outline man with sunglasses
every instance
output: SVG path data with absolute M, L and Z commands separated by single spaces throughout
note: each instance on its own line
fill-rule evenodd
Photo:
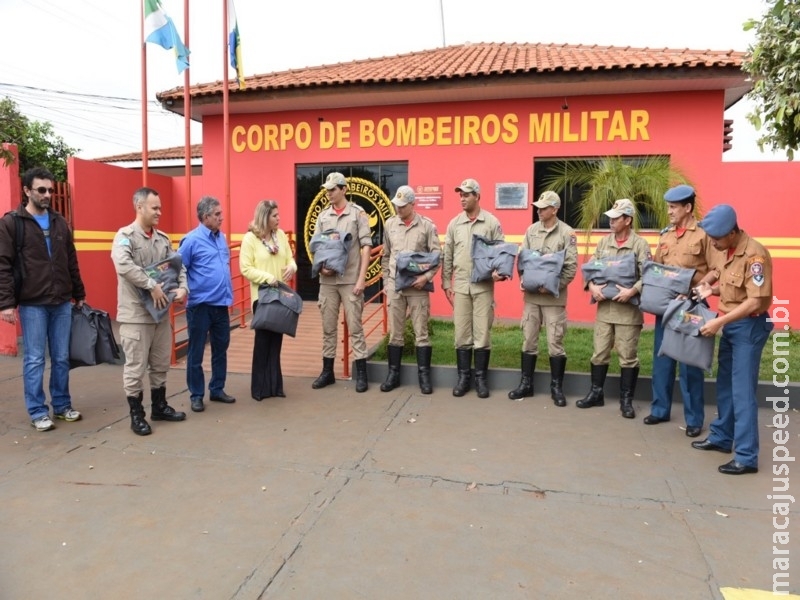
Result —
M 33 426 L 37 431 L 48 431 L 55 427 L 47 406 L 43 384 L 45 365 L 45 346 L 49 347 L 51 367 L 49 386 L 54 417 L 69 422 L 78 421 L 82 415 L 72 407 L 69 386 L 69 345 L 71 326 L 71 300 L 81 307 L 86 295 L 79 268 L 72 232 L 66 220 L 50 207 L 54 188 L 54 176 L 46 168 L 36 167 L 25 172 L 22 178 L 24 198 L 17 210 L 6 214 L 0 222 L 0 318 L 11 325 L 16 323 L 15 309 L 18 305 L 23 337 L 23 383 L 25 403 Z M 22 222 L 21 264 L 24 275 L 17 298 L 14 281 L 14 268 L 17 252 L 17 218 Z

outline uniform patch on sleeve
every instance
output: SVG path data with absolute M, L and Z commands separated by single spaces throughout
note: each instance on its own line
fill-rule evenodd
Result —
M 570 243 L 569 241 L 570 246 L 576 246 L 577 244 L 577 238 L 575 234 L 571 234 L 573 235 L 570 235 Z
M 121 246 L 130 246 L 130 242 L 129 238 L 125 237 L 123 237 L 119 240 L 118 245 Z
M 765 281 L 764 270 L 764 259 L 761 257 L 755 257 L 750 260 L 750 273 L 752 277 L 753 284 L 758 287 L 762 287 Z

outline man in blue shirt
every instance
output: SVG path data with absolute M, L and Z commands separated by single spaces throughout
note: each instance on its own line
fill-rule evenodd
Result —
M 211 379 L 209 383 L 210 401 L 226 403 L 234 403 L 236 399 L 224 392 L 227 370 L 227 351 L 230 341 L 230 329 L 229 308 L 233 301 L 233 294 L 230 267 L 230 252 L 226 238 L 220 229 L 223 219 L 220 203 L 215 197 L 205 196 L 197 204 L 197 213 L 200 224 L 182 239 L 178 249 L 186 270 L 190 293 L 186 310 L 188 330 L 187 379 L 192 411 L 201 413 L 204 409 L 205 382 L 202 363 L 206 338 L 210 337 L 211 353 Z

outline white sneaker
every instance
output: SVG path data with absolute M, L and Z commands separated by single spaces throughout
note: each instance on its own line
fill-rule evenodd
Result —
M 39 418 L 31 421 L 31 425 L 38 431 L 42 432 L 50 430 L 55 428 L 54 423 L 48 415 Z
M 68 422 L 72 422 L 80 420 L 82 418 L 81 413 L 71 408 L 61 413 L 55 413 L 56 418 L 64 420 Z

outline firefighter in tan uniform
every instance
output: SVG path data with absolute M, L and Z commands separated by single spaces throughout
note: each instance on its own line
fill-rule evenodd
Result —
M 443 255 L 442 286 L 453 309 L 457 360 L 458 379 L 452 395 L 459 397 L 469 392 L 472 358 L 474 349 L 475 373 L 475 385 L 478 397 L 485 398 L 489 396 L 487 379 L 491 345 L 491 331 L 494 315 L 494 282 L 504 279 L 495 272 L 492 280 L 471 283 L 472 263 L 471 252 L 473 234 L 478 234 L 489 240 L 504 240 L 502 228 L 498 219 L 480 207 L 480 185 L 475 179 L 466 179 L 454 190 L 459 193 L 463 212 L 452 219 L 447 228 Z
M 136 217 L 133 223 L 118 230 L 113 242 L 111 256 L 118 278 L 118 297 L 117 320 L 120 324 L 119 334 L 125 357 L 123 372 L 123 387 L 129 404 L 132 430 L 138 435 L 149 435 L 152 429 L 145 419 L 143 404 L 144 375 L 149 374 L 152 401 L 151 420 L 183 421 L 186 413 L 176 411 L 167 404 L 165 383 L 170 364 L 172 341 L 170 321 L 165 318 L 158 322 L 151 316 L 140 296 L 140 289 L 149 290 L 156 308 L 161 309 L 169 305 L 169 299 L 159 284 L 146 273 L 145 268 L 174 254 L 169 237 L 157 228 L 161 213 L 161 201 L 156 190 L 144 187 L 134 192 L 133 201 Z M 179 303 L 185 302 L 188 291 L 185 271 L 182 267 L 174 300 Z
M 339 275 L 325 267 L 320 270 L 319 306 L 322 318 L 323 334 L 323 370 L 311 387 L 317 389 L 335 383 L 334 367 L 340 304 L 343 308 L 355 359 L 356 373 L 356 392 L 365 392 L 368 388 L 366 363 L 367 349 L 362 319 L 367 270 L 369 265 L 372 240 L 367 214 L 362 208 L 346 198 L 347 180 L 341 173 L 332 172 L 321 187 L 325 188 L 330 205 L 319 214 L 314 234 L 332 229 L 351 234 L 353 242 L 350 248 L 344 275 Z
M 714 336 L 722 328 L 718 354 L 718 365 L 716 385 L 717 405 L 717 418 L 710 424 L 708 438 L 691 443 L 695 449 L 735 454 L 733 460 L 718 467 L 719 473 L 737 475 L 757 472 L 759 452 L 758 398 L 756 394 L 761 356 L 765 345 L 774 326 L 768 312 L 773 300 L 773 276 L 771 256 L 765 247 L 739 228 L 735 211 L 731 206 L 723 204 L 712 208 L 698 225 L 705 230 L 717 252 L 709 272 L 696 287 L 695 293 L 701 298 L 719 294 L 718 316 L 701 327 L 701 335 Z M 789 396 L 785 396 L 785 405 L 788 409 Z
M 637 306 L 630 303 L 631 299 L 641 293 L 642 285 L 641 275 L 644 261 L 651 259 L 650 248 L 646 241 L 631 229 L 636 208 L 629 199 L 616 200 L 611 210 L 603 213 L 609 217 L 611 233 L 600 240 L 594 254 L 594 258 L 605 258 L 632 253 L 636 254 L 637 280 L 631 289 L 619 286 L 619 293 L 610 301 L 602 295 L 602 286 L 590 281 L 586 287 L 597 302 L 597 312 L 593 340 L 594 352 L 591 358 L 591 388 L 588 394 L 576 404 L 580 409 L 604 405 L 604 387 L 612 348 L 616 348 L 621 369 L 620 386 L 620 408 L 623 418 L 635 418 L 635 413 L 632 403 L 639 372 L 638 343 L 643 324 L 643 315 Z
M 523 248 L 538 251 L 543 255 L 566 250 L 563 267 L 559 278 L 559 296 L 555 297 L 542 287 L 536 294 L 524 290 L 524 310 L 522 319 L 523 343 L 521 354 L 521 381 L 518 387 L 507 394 L 510 399 L 517 400 L 533 395 L 533 376 L 537 360 L 540 329 L 543 323 L 546 327 L 551 377 L 551 398 L 556 406 L 566 406 L 566 400 L 562 388 L 567 359 L 563 343 L 567 325 L 566 305 L 568 284 L 573 280 L 577 272 L 577 244 L 574 230 L 556 217 L 561 204 L 560 197 L 554 191 L 545 191 L 535 203 L 539 220 L 528 227 L 523 242 Z
M 411 186 L 401 186 L 392 201 L 398 213 L 388 219 L 385 224 L 382 263 L 382 271 L 385 289 L 389 304 L 390 338 L 388 348 L 388 373 L 386 381 L 381 385 L 381 391 L 390 391 L 399 386 L 401 361 L 404 343 L 405 320 L 408 313 L 414 330 L 419 383 L 422 394 L 432 394 L 430 367 L 432 349 L 429 337 L 428 324 L 430 316 L 430 292 L 424 289 L 433 279 L 438 270 L 438 266 L 418 275 L 412 286 L 399 291 L 395 290 L 396 267 L 398 252 L 440 252 L 441 247 L 434 221 L 415 212 L 415 195 Z
M 695 269 L 692 285 L 696 285 L 708 272 L 710 262 L 716 253 L 705 231 L 699 227 L 694 215 L 696 191 L 690 186 L 684 184 L 668 189 L 664 196 L 668 206 L 670 225 L 662 230 L 653 260 L 659 264 Z M 682 395 L 686 425 L 685 434 L 690 437 L 697 437 L 701 432 L 704 419 L 704 374 L 701 368 L 682 364 L 667 356 L 658 356 L 664 332 L 662 316 L 657 315 L 655 320 L 653 358 L 652 399 L 650 414 L 643 419 L 644 424 L 653 425 L 670 420 L 676 365 L 679 372 L 679 385 Z

